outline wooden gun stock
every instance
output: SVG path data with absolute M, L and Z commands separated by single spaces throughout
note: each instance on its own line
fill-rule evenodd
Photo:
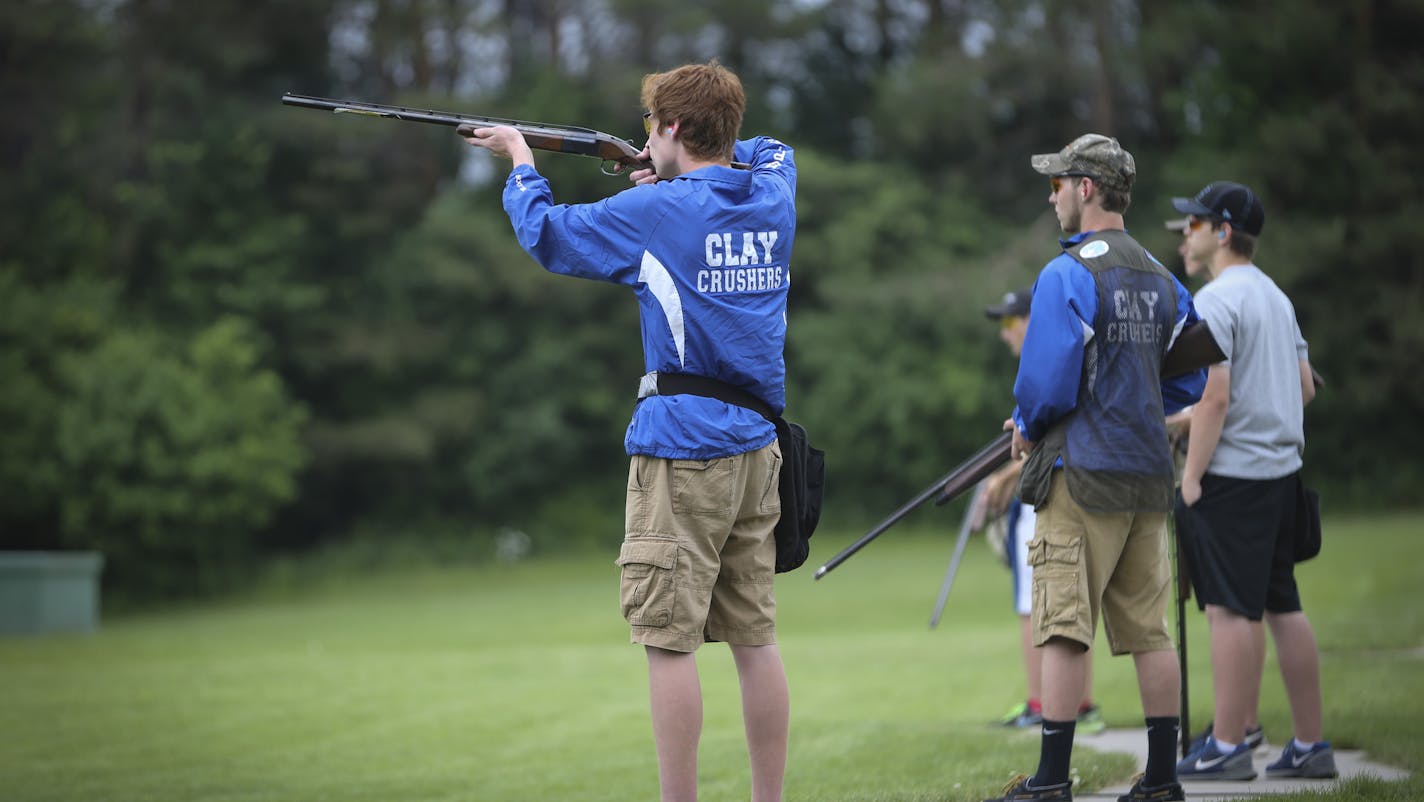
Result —
M 1165 356 L 1161 368 L 1161 377 L 1169 378 L 1224 361 L 1226 357 L 1211 334 L 1208 324 L 1203 320 L 1183 330 L 1169 351 Z M 1312 365 L 1311 370 L 1312 381 L 1317 388 L 1323 388 L 1326 383 L 1322 375 Z
M 1164 357 L 1161 366 L 1161 377 L 1169 378 L 1196 370 L 1226 360 L 1225 356 L 1211 334 L 1207 324 L 1204 320 L 1182 330 L 1172 347 Z

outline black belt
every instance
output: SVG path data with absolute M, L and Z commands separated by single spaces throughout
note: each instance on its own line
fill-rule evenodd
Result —
M 646 375 L 641 386 L 639 400 L 650 395 L 669 395 L 688 394 L 713 398 L 734 405 L 749 409 L 772 421 L 776 418 L 769 405 L 751 393 L 716 379 L 692 374 L 659 373 Z M 649 379 L 655 379 L 655 392 L 648 392 Z

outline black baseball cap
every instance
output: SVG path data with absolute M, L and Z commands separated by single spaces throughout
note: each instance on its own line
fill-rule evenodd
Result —
M 1004 295 L 1001 303 L 985 308 L 985 315 L 991 319 L 999 319 L 1010 316 L 1023 317 L 1029 315 L 1032 293 L 1031 287 L 1009 292 Z
M 1220 181 L 1209 184 L 1192 199 L 1177 197 L 1171 203 L 1177 212 L 1229 222 L 1236 229 L 1255 237 L 1261 233 L 1265 220 L 1264 207 L 1255 193 L 1246 185 L 1228 181 Z

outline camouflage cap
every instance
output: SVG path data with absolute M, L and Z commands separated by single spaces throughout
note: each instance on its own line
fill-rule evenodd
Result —
M 1037 172 L 1050 176 L 1078 174 L 1090 177 L 1106 188 L 1127 192 L 1131 190 L 1135 177 L 1135 163 L 1131 154 L 1122 148 L 1116 139 L 1099 134 L 1090 133 L 1080 136 L 1057 153 L 1039 154 L 1031 157 L 1031 164 Z

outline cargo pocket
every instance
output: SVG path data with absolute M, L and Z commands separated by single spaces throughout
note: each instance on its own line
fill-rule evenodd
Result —
M 1081 538 L 1076 536 L 1062 544 L 1049 542 L 1037 537 L 1028 544 L 1027 562 L 1032 569 L 1033 616 L 1038 627 L 1055 628 L 1073 626 L 1078 622 L 1081 602 L 1078 592 L 1078 574 L 1080 567 Z
M 629 625 L 651 627 L 665 627 L 671 622 L 675 595 L 674 576 L 678 547 L 676 540 L 640 539 L 623 542 L 617 564 L 621 568 L 620 601 L 623 614 Z

